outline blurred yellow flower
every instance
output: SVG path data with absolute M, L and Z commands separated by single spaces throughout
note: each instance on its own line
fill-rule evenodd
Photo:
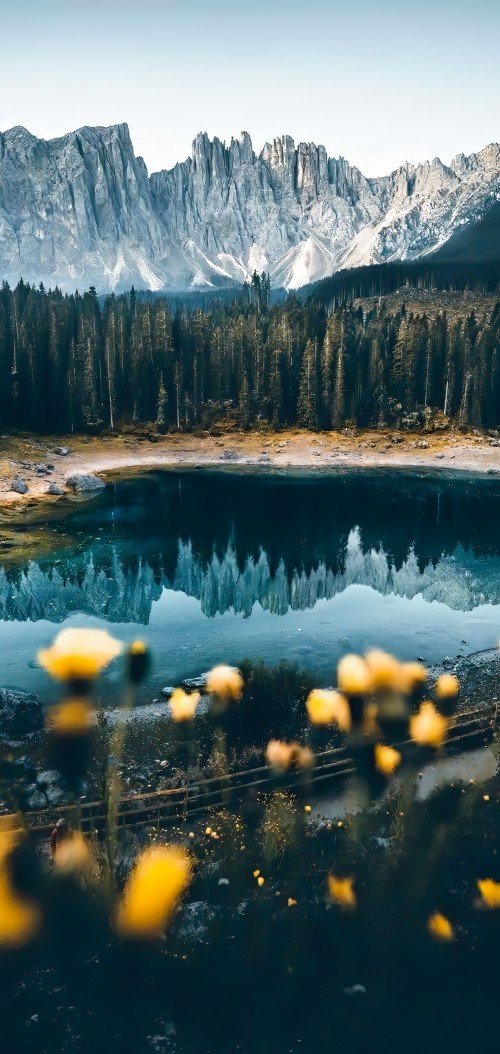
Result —
M 286 743 L 278 740 L 270 740 L 266 749 L 266 759 L 269 765 L 277 771 L 284 772 L 289 769 L 295 756 L 295 745 Z
M 365 659 L 372 677 L 372 685 L 373 689 L 388 689 L 397 690 L 400 685 L 400 664 L 395 657 L 381 650 L 374 649 L 365 654 Z
M 206 682 L 206 688 L 208 693 L 216 695 L 224 699 L 232 699 L 236 700 L 240 699 L 244 685 L 243 679 L 240 672 L 237 668 L 226 665 L 220 665 L 215 667 L 209 672 Z
M 92 680 L 114 659 L 123 651 L 123 644 L 115 639 L 105 630 L 93 629 L 76 629 L 68 628 L 59 632 L 50 648 L 38 652 L 38 661 L 51 676 L 59 680 Z
M 376 743 L 375 745 L 374 752 L 375 767 L 381 774 L 388 777 L 391 776 L 401 763 L 402 755 L 392 747 Z
M 79 872 L 88 870 L 91 866 L 92 860 L 88 845 L 81 832 L 77 831 L 72 833 L 71 837 L 63 839 L 56 847 L 54 855 L 54 864 L 57 869 L 62 872 Z
M 491 879 L 484 879 L 482 880 L 477 880 L 477 884 L 482 901 L 487 908 L 494 909 L 500 907 L 500 884 Z
M 399 686 L 402 693 L 409 696 L 417 687 L 424 685 L 427 681 L 427 671 L 421 663 L 415 662 L 407 662 L 400 665 L 399 678 L 400 682 Z
M 288 907 L 297 906 L 297 900 L 291 897 L 289 897 L 287 903 L 287 905 Z
M 315 759 L 314 752 L 308 747 L 306 747 L 295 744 L 295 748 L 294 761 L 297 767 L 298 768 L 304 770 L 313 767 Z
M 312 809 L 313 808 L 309 805 L 305 805 L 304 807 L 304 811 L 307 813 L 311 813 Z
M 163 846 L 154 846 L 144 851 L 139 858 L 128 880 L 116 917 L 116 929 L 121 936 L 153 939 L 161 937 L 180 897 L 190 881 L 191 873 L 191 861 L 189 855 L 181 847 Z
M 254 878 L 258 878 L 260 874 L 260 870 L 259 869 L 255 869 L 257 870 L 254 870 L 253 875 Z
M 41 921 L 41 913 L 38 907 L 32 902 L 22 897 L 13 889 L 4 862 L 0 868 L 0 948 L 6 948 L 21 947 L 34 937 L 39 928 Z
M 417 743 L 422 746 L 437 747 L 441 746 L 446 737 L 448 722 L 443 716 L 439 714 L 432 702 L 427 701 L 423 703 L 418 713 L 410 718 L 409 728 L 411 738 Z
M 454 938 L 454 932 L 450 923 L 446 917 L 439 913 L 435 913 L 427 920 L 427 929 L 430 935 L 435 939 L 441 941 L 452 941 Z
M 192 720 L 195 716 L 196 710 L 201 697 L 199 692 L 186 693 L 182 688 L 176 688 L 169 699 L 169 703 L 172 717 L 175 722 L 180 722 Z
M 437 699 L 446 699 L 455 697 L 459 691 L 459 682 L 457 677 L 453 674 L 445 673 L 440 676 L 436 682 L 435 693 Z
M 84 735 L 88 733 L 96 720 L 95 712 L 92 706 L 83 698 L 74 698 L 54 705 L 49 708 L 46 717 L 46 725 L 47 729 L 57 735 Z
M 0 948 L 8 948 L 20 947 L 27 943 L 38 931 L 41 921 L 41 912 L 37 905 L 22 896 L 13 888 L 9 872 L 9 856 L 12 851 L 20 842 L 23 836 L 23 832 L 15 826 L 15 820 L 10 817 L 0 817 Z
M 340 691 L 348 695 L 365 695 L 372 691 L 373 685 L 373 680 L 371 671 L 365 660 L 359 656 L 354 654 L 348 654 L 339 661 L 337 669 L 337 678 Z
M 357 900 L 354 888 L 354 879 L 351 877 L 340 878 L 330 873 L 327 879 L 329 897 L 331 901 L 343 907 L 352 909 L 356 907 Z
M 264 877 L 261 874 L 257 879 L 258 886 L 261 887 L 264 885 L 265 881 Z
M 269 765 L 277 772 L 285 772 L 289 770 L 292 765 L 299 769 L 306 769 L 311 767 L 314 763 L 314 753 L 308 748 L 295 743 L 290 744 L 277 740 L 270 740 L 266 749 L 266 759 Z
M 345 697 L 339 691 L 320 689 L 315 689 L 308 696 L 306 703 L 309 719 L 314 725 L 325 725 L 336 723 L 342 731 L 349 732 L 351 727 L 351 715 L 348 703 Z

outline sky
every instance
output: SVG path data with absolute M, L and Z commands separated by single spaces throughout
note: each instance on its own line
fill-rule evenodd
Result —
M 150 172 L 170 167 L 190 155 L 192 138 L 201 130 L 227 141 L 242 130 L 249 132 L 257 153 L 266 141 L 287 132 L 297 141 L 324 143 L 330 156 L 343 156 L 369 176 L 384 175 L 406 161 L 418 162 L 438 156 L 446 163 L 459 152 L 470 153 L 500 138 L 500 3 L 496 0 L 310 0 L 81 0 L 28 0 L 1 2 L 0 130 L 22 124 L 39 137 L 52 138 L 82 126 L 128 122 L 136 153 L 143 156 Z

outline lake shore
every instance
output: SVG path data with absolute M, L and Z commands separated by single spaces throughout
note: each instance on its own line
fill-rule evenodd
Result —
M 249 467 L 258 471 L 311 469 L 316 471 L 342 469 L 421 469 L 436 472 L 466 472 L 479 475 L 500 473 L 500 445 L 495 438 L 483 434 L 467 435 L 451 431 L 423 435 L 386 430 L 345 434 L 340 432 L 318 433 L 293 430 L 286 432 L 229 432 L 218 435 L 173 434 L 162 436 L 141 433 L 90 437 L 65 437 L 3 436 L 0 441 L 0 508 L 16 504 L 25 505 L 39 500 L 58 501 L 46 492 L 52 482 L 67 490 L 66 480 L 75 473 L 119 476 L 134 470 L 153 470 L 157 468 L 221 468 L 229 466 Z M 10 489 L 15 477 L 22 479 L 29 488 L 23 496 Z M 57 454 L 56 449 L 66 447 L 71 451 L 65 455 Z

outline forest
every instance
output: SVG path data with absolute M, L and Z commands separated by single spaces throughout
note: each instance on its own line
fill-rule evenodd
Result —
M 334 307 L 317 295 L 272 302 L 268 275 L 257 275 L 229 302 L 215 300 L 204 308 L 174 303 L 164 296 L 144 297 L 135 292 L 99 298 L 95 289 L 69 295 L 20 282 L 14 290 L 4 282 L 0 290 L 0 428 L 47 432 L 94 432 L 148 422 L 160 432 L 209 429 L 215 426 L 250 428 L 267 424 L 277 430 L 292 425 L 314 430 L 341 428 L 347 424 L 359 427 L 417 427 L 431 411 L 438 410 L 462 427 L 494 428 L 500 425 L 500 302 L 480 316 L 472 310 L 449 319 L 443 309 L 431 317 L 404 304 L 390 311 L 383 297 L 365 303 L 349 300 Z

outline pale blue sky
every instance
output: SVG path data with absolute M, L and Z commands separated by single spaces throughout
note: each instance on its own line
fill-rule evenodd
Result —
M 34 133 L 48 139 L 85 124 L 129 123 L 136 152 L 144 157 L 150 171 L 170 166 L 190 153 L 192 139 L 200 129 L 228 140 L 245 128 L 258 151 L 266 140 L 283 133 L 325 144 L 330 155 L 346 157 L 368 175 L 382 175 L 407 160 L 418 161 L 439 155 L 446 163 L 459 151 L 469 153 L 500 139 L 500 5 L 497 0 L 456 1 L 358 0 L 250 0 L 24 0 L 2 5 L 0 59 L 0 130 L 22 123 Z

